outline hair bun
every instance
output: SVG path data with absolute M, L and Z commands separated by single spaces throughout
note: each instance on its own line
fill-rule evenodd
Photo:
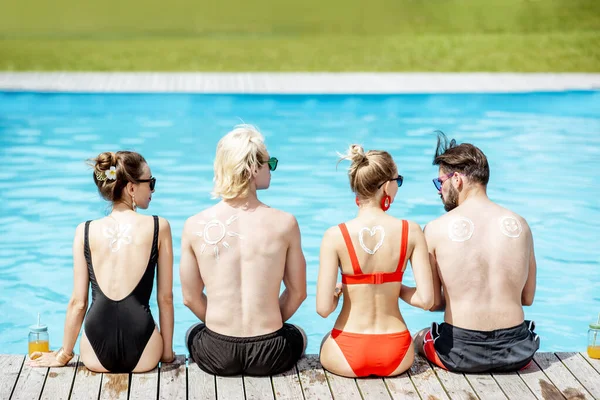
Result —
M 338 161 L 338 165 L 342 160 L 348 160 L 352 162 L 351 169 L 356 168 L 366 162 L 368 162 L 368 158 L 362 146 L 357 144 L 351 144 L 345 154 L 337 153 L 340 158 Z
M 112 152 L 103 152 L 96 157 L 95 162 L 94 168 L 96 172 L 99 172 L 109 170 L 111 166 L 116 166 L 116 154 Z
M 356 144 L 352 144 L 349 148 L 347 155 L 347 159 L 348 158 L 354 163 L 360 164 L 365 161 L 367 160 L 367 156 L 364 151 L 364 148 L 360 145 Z
M 142 175 L 144 170 L 143 167 L 146 162 L 142 155 L 138 153 L 129 151 L 119 151 L 117 152 L 104 152 L 97 155 L 99 156 L 87 160 L 87 164 L 93 168 L 93 178 L 98 190 L 104 199 L 112 202 L 121 201 L 124 189 L 128 182 L 136 182 Z M 112 166 L 113 171 L 109 172 Z

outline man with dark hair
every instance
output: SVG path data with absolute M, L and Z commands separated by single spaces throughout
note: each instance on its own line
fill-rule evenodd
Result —
M 536 263 L 531 231 L 525 219 L 513 212 L 491 201 L 487 196 L 486 189 L 489 178 L 489 167 L 486 156 L 479 148 L 467 143 L 457 145 L 454 139 L 450 141 L 440 131 L 433 164 L 439 166 L 439 175 L 433 181 L 447 213 L 428 224 L 425 230 L 433 272 L 435 304 L 431 311 L 444 310 L 444 323 L 436 324 L 418 333 L 415 340 L 418 350 L 432 362 L 445 369 L 458 372 L 497 372 L 518 370 L 528 365 L 539 347 L 539 338 L 534 332 L 534 322 L 524 320 L 523 306 L 532 305 L 536 286 Z

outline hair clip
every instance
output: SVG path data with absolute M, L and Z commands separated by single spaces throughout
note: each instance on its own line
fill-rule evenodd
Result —
M 97 180 L 99 181 L 103 181 L 107 179 L 106 175 L 105 175 L 104 171 L 96 171 L 95 174 Z
M 116 180 L 116 166 L 112 166 L 108 169 L 110 170 L 96 172 L 95 174 L 98 181 L 112 180 Z

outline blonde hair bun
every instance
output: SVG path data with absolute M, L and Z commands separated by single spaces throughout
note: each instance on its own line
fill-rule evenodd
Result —
M 351 188 L 355 194 L 363 198 L 370 198 L 376 195 L 378 192 L 380 184 L 393 177 L 397 173 L 397 169 L 392 157 L 388 152 L 377 150 L 370 150 L 366 152 L 362 146 L 358 144 L 351 144 L 345 154 L 338 154 L 340 157 L 338 164 L 343 160 L 350 160 L 351 164 L 348 170 L 348 174 Z

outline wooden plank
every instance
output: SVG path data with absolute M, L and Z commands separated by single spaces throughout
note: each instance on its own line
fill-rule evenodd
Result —
M 294 366 L 293 368 L 281 374 L 272 376 L 273 390 L 275 394 L 275 398 L 279 400 L 286 400 L 291 399 L 300 400 L 304 400 L 296 367 Z
M 324 370 L 320 363 L 318 355 L 306 355 L 299 360 L 297 364 L 298 373 L 302 387 L 305 399 L 307 400 L 320 399 L 333 399 Z
M 0 355 L 0 399 L 9 399 L 18 379 L 22 367 L 26 356 L 20 355 Z
M 594 398 L 587 391 L 575 378 L 556 356 L 552 353 L 537 353 L 533 358 L 538 365 L 550 379 L 553 383 L 563 394 L 568 399 L 590 399 Z
M 433 369 L 445 390 L 451 399 L 456 400 L 470 400 L 477 399 L 477 396 L 473 390 L 469 382 L 462 373 L 451 372 L 434 365 Z
M 71 393 L 71 400 L 85 400 L 98 399 L 100 391 L 102 378 L 102 374 L 90 371 L 85 367 L 80 360 L 77 365 L 77 370 Z
M 130 374 L 126 373 L 104 373 L 102 376 L 102 381 L 99 399 L 102 400 L 127 400 L 129 391 L 129 384 Z
M 555 387 L 551 381 L 539 367 L 535 362 L 531 362 L 528 366 L 517 373 L 522 379 L 538 400 L 551 400 L 564 399 L 564 398 L 559 389 Z
M 18 378 L 11 399 L 17 400 L 20 399 L 37 399 L 40 397 L 49 368 L 31 367 L 25 361 Z
M 274 399 L 274 395 L 272 383 L 270 377 L 264 377 L 244 376 L 243 378 L 246 400 Z
M 579 354 L 584 358 L 585 358 L 588 363 L 600 374 L 600 359 L 595 359 L 590 357 L 587 353 L 588 352 L 583 352 Z
M 228 377 L 216 376 L 216 386 L 217 398 L 220 400 L 239 400 L 244 399 L 244 393 L 243 380 L 242 376 L 234 376 Z
M 407 372 L 394 377 L 390 377 L 384 378 L 384 381 L 392 398 L 395 399 L 420 399 L 416 389 L 410 377 Z
M 215 376 L 207 373 L 199 368 L 197 364 L 190 358 L 188 361 L 188 400 L 211 400 L 216 399 L 216 385 Z
M 426 360 L 421 355 L 417 354 L 415 356 L 415 360 L 408 372 L 417 390 L 423 399 L 424 398 L 449 399 L 449 398 L 437 377 L 434 371 Z
M 465 379 L 468 381 L 472 389 L 475 394 L 474 399 L 478 397 L 482 400 L 506 400 L 507 398 L 498 384 L 490 374 L 464 374 Z M 521 383 L 529 393 L 532 399 L 535 399 L 525 384 L 521 380 Z M 520 380 L 522 379 L 515 375 L 516 379 Z M 452 395 L 449 396 L 453 398 Z
M 129 400 L 139 400 L 156 399 L 158 396 L 158 390 L 159 372 L 158 367 L 146 373 L 132 373 L 131 377 L 129 395 Z
M 357 379 L 357 384 L 362 395 L 364 399 L 385 400 L 391 399 L 391 397 L 384 382 L 382 378 L 368 377 L 370 378 L 365 378 Z
M 482 400 L 506 400 L 507 396 L 502 391 L 498 384 L 490 374 L 480 373 L 482 374 L 465 374 L 463 375 L 470 385 L 477 398 L 478 397 Z M 518 376 L 514 375 L 516 379 L 521 380 Z M 527 391 L 529 391 L 524 384 L 521 382 Z M 535 398 L 531 394 L 531 398 L 535 400 Z
M 352 400 L 356 399 L 358 400 L 362 399 L 358 387 L 356 383 L 356 379 L 339 376 L 330 372 L 325 369 L 325 373 L 331 390 L 332 395 L 334 399 L 345 400 Z
M 79 359 L 79 356 L 75 356 L 65 367 L 50 368 L 41 396 L 41 400 L 65 400 L 69 399 L 77 368 L 77 363 Z
M 509 399 L 535 400 L 536 396 L 531 391 L 520 376 L 515 371 L 510 373 L 493 373 L 492 375 L 495 380 L 502 391 Z M 470 374 L 467 378 L 472 382 Z M 475 390 L 479 392 L 478 388 L 474 386 Z
M 177 355 L 175 359 L 172 363 L 161 363 L 159 375 L 159 400 L 185 399 L 187 395 L 186 378 L 186 357 L 183 355 Z
M 576 379 L 587 389 L 589 393 L 596 398 L 600 398 L 600 375 L 598 375 L 596 370 L 578 353 L 574 352 L 570 353 L 565 352 L 555 353 L 558 357 Z

